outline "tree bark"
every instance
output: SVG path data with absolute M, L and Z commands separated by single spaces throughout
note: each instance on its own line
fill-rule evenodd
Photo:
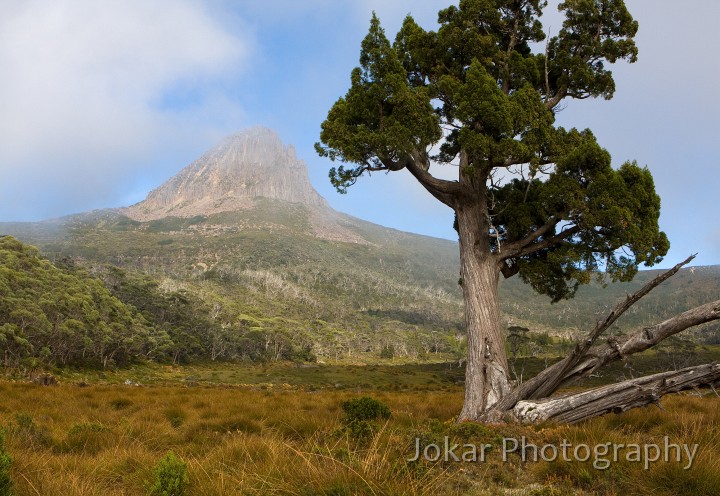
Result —
M 713 386 L 720 382 L 720 362 L 708 364 L 647 376 L 555 398 L 535 401 L 519 401 L 513 409 L 514 416 L 523 423 L 536 423 L 548 420 L 563 423 L 574 423 L 609 413 L 620 413 L 627 410 L 652 403 L 656 404 L 663 395 L 708 385 Z
M 461 273 L 461 281 L 464 297 L 468 356 L 467 360 L 464 405 L 458 421 L 471 420 L 479 420 L 485 411 L 500 400 L 510 391 L 507 359 L 502 332 L 498 297 L 499 265 L 489 246 L 487 213 L 484 200 L 458 206 L 456 210 L 460 245 Z

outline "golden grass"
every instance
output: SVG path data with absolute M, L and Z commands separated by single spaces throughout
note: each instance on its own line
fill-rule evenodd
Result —
M 345 495 L 522 494 L 533 495 L 592 494 L 634 494 L 659 496 L 681 494 L 720 494 L 720 411 L 718 398 L 672 397 L 662 401 L 666 411 L 651 407 L 598 419 L 575 426 L 454 426 L 452 419 L 463 403 L 460 389 L 448 391 L 377 392 L 371 395 L 389 405 L 394 416 L 388 421 L 377 425 L 377 433 L 367 441 L 355 440 L 342 427 L 342 401 L 361 395 L 347 391 L 266 391 L 247 388 L 211 388 L 172 386 L 143 387 L 107 385 L 43 387 L 19 382 L 0 382 L 0 424 L 6 431 L 6 449 L 13 459 L 11 473 L 16 494 L 50 496 L 146 494 L 154 464 L 170 449 L 188 464 L 191 495 L 281 494 L 286 495 Z M 649 442 L 667 435 L 675 442 L 701 444 L 693 469 L 684 470 L 676 464 L 655 464 L 646 472 L 640 464 L 618 463 L 602 472 L 580 462 L 522 463 L 516 455 L 503 464 L 497 455 L 484 463 L 408 462 L 416 436 L 440 442 L 445 435 L 460 443 L 498 442 L 499 438 L 526 436 L 535 442 L 557 442 L 564 438 L 576 443 Z

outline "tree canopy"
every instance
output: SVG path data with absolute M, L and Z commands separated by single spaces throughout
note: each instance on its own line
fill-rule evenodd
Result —
M 562 29 L 548 40 L 539 19 L 548 3 L 540 0 L 464 0 L 439 12 L 439 30 L 427 32 L 408 16 L 391 44 L 374 13 L 368 33 L 361 45 L 360 65 L 352 71 L 350 90 L 331 107 L 315 148 L 322 155 L 344 164 L 330 170 L 331 182 L 341 194 L 367 172 L 408 170 L 434 197 L 456 211 L 469 205 L 480 205 L 482 247 L 492 255 L 506 278 L 517 273 L 536 290 L 555 300 L 572 297 L 579 286 L 602 268 L 615 280 L 631 280 L 641 263 L 650 266 L 660 261 L 670 246 L 658 223 L 660 204 L 650 172 L 631 160 L 613 169 L 610 154 L 599 145 L 591 130 L 566 129 L 554 123 L 565 99 L 611 98 L 616 88 L 608 64 L 623 60 L 633 63 L 638 55 L 633 39 L 639 27 L 621 0 L 567 0 L 558 6 L 565 15 Z M 457 180 L 445 180 L 430 173 L 433 168 L 456 166 Z
M 57 267 L 41 256 L 36 248 L 24 244 L 9 236 L 1 236 L 0 241 L 0 346 L 5 351 L 0 360 L 7 366 L 42 364 L 78 364 L 95 365 L 124 364 L 141 357 L 159 357 L 171 342 L 167 334 L 153 327 L 135 309 L 124 304 L 110 293 L 100 280 L 92 277 L 83 271 Z

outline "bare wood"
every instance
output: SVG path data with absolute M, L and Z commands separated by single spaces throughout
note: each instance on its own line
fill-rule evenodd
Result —
M 711 321 L 720 319 L 720 300 L 716 300 L 684 312 L 653 326 L 641 329 L 627 338 L 601 344 L 591 348 L 577 365 L 565 375 L 560 385 L 561 386 L 577 379 L 588 375 L 599 368 L 609 363 L 622 359 L 627 356 L 644 351 L 656 345 L 667 338 L 692 327 Z
M 626 356 L 646 350 L 656 345 L 663 340 L 688 328 L 707 322 L 720 319 L 720 299 L 687 311 L 654 326 L 640 330 L 623 341 L 611 342 L 596 346 L 590 349 L 576 367 L 566 372 L 555 389 L 569 384 L 581 377 L 587 376 L 606 364 L 623 359 Z M 531 380 L 539 378 L 544 375 L 546 381 L 551 379 L 555 381 L 564 361 L 550 367 Z M 527 397 L 516 401 L 516 404 L 525 399 L 548 397 L 551 393 L 544 396 Z M 510 410 L 514 405 L 504 408 Z M 504 399 L 503 405 L 498 405 L 498 408 L 506 404 Z M 534 391 L 540 391 L 539 387 Z
M 688 368 L 677 371 L 665 372 L 560 397 L 546 400 L 518 402 L 513 411 L 516 418 L 523 423 L 535 423 L 549 420 L 564 423 L 574 423 L 609 413 L 620 413 L 630 409 L 651 404 L 658 404 L 659 399 L 664 395 L 705 386 L 712 387 L 720 382 L 720 363 L 716 362 Z
M 553 378 L 540 386 L 530 398 L 540 398 L 549 396 L 570 379 L 569 372 L 577 367 L 578 363 L 586 357 L 591 347 L 602 334 L 624 313 L 634 304 L 660 284 L 671 277 L 679 271 L 681 267 L 687 264 L 695 258 L 696 253 L 648 282 L 638 291 L 628 296 L 622 301 L 603 319 L 597 322 L 595 327 L 584 340 L 577 344 L 568 357 L 562 361 L 563 365 L 557 372 Z M 619 352 L 617 341 L 609 340 L 607 344 L 613 352 Z M 604 362 L 600 365 L 593 367 L 593 371 L 608 362 Z M 689 326 L 685 326 L 675 332 L 685 329 Z
M 693 254 L 686 259 L 647 283 L 638 291 L 631 295 L 628 295 L 625 300 L 621 302 L 602 320 L 597 322 L 596 326 L 588 335 L 584 343 L 586 350 L 603 333 L 626 311 L 634 304 L 660 284 L 674 275 L 685 265 L 693 260 L 697 254 Z
M 568 356 L 559 362 L 549 367 L 533 378 L 522 384 L 496 406 L 500 411 L 512 409 L 516 403 L 521 400 L 543 398 L 551 395 L 563 384 L 580 375 L 587 375 L 611 360 L 606 361 L 601 364 L 595 362 L 579 369 L 578 365 L 585 360 L 588 355 L 597 358 L 596 354 L 590 352 L 593 344 L 618 318 L 634 304 L 660 284 L 678 272 L 680 268 L 694 259 L 696 255 L 692 255 L 647 283 L 637 292 L 628 296 L 622 301 L 603 319 L 597 322 L 594 328 L 583 341 L 578 343 Z M 674 331 L 679 332 L 687 328 L 686 326 Z M 701 320 L 704 313 L 700 311 L 701 318 L 694 321 Z M 613 351 L 617 351 L 612 345 Z M 617 355 L 617 360 L 621 356 Z
M 567 90 L 563 88 L 563 89 L 559 90 L 555 95 L 545 102 L 545 106 L 547 110 L 552 110 L 568 95 Z

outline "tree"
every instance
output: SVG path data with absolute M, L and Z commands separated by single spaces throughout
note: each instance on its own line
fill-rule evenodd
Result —
M 497 410 L 507 411 L 525 398 L 512 394 L 497 295 L 499 277 L 519 276 L 536 290 L 556 301 L 573 296 L 578 288 L 603 270 L 612 281 L 629 281 L 641 265 L 651 266 L 662 260 L 670 244 L 658 225 L 660 202 L 649 170 L 629 161 L 614 170 L 609 152 L 600 147 L 590 130 L 565 129 L 555 124 L 555 116 L 567 99 L 611 98 L 615 89 L 612 73 L 605 65 L 619 61 L 636 62 L 637 49 L 633 40 L 639 26 L 621 0 L 567 0 L 558 7 L 566 16 L 559 34 L 546 40 L 539 18 L 548 2 L 541 0 L 464 0 L 439 12 L 439 30 L 426 32 L 409 15 L 391 44 L 374 13 L 368 34 L 361 43 L 360 66 L 352 70 L 350 90 L 332 106 L 322 126 L 317 153 L 344 164 L 330 170 L 330 181 L 342 194 L 362 176 L 376 171 L 391 172 L 407 170 L 431 195 L 454 211 L 459 239 L 468 351 L 465 400 L 459 419 L 478 420 Z M 456 166 L 458 178 L 449 181 L 431 173 L 431 169 Z M 544 49 L 534 51 L 544 41 Z

